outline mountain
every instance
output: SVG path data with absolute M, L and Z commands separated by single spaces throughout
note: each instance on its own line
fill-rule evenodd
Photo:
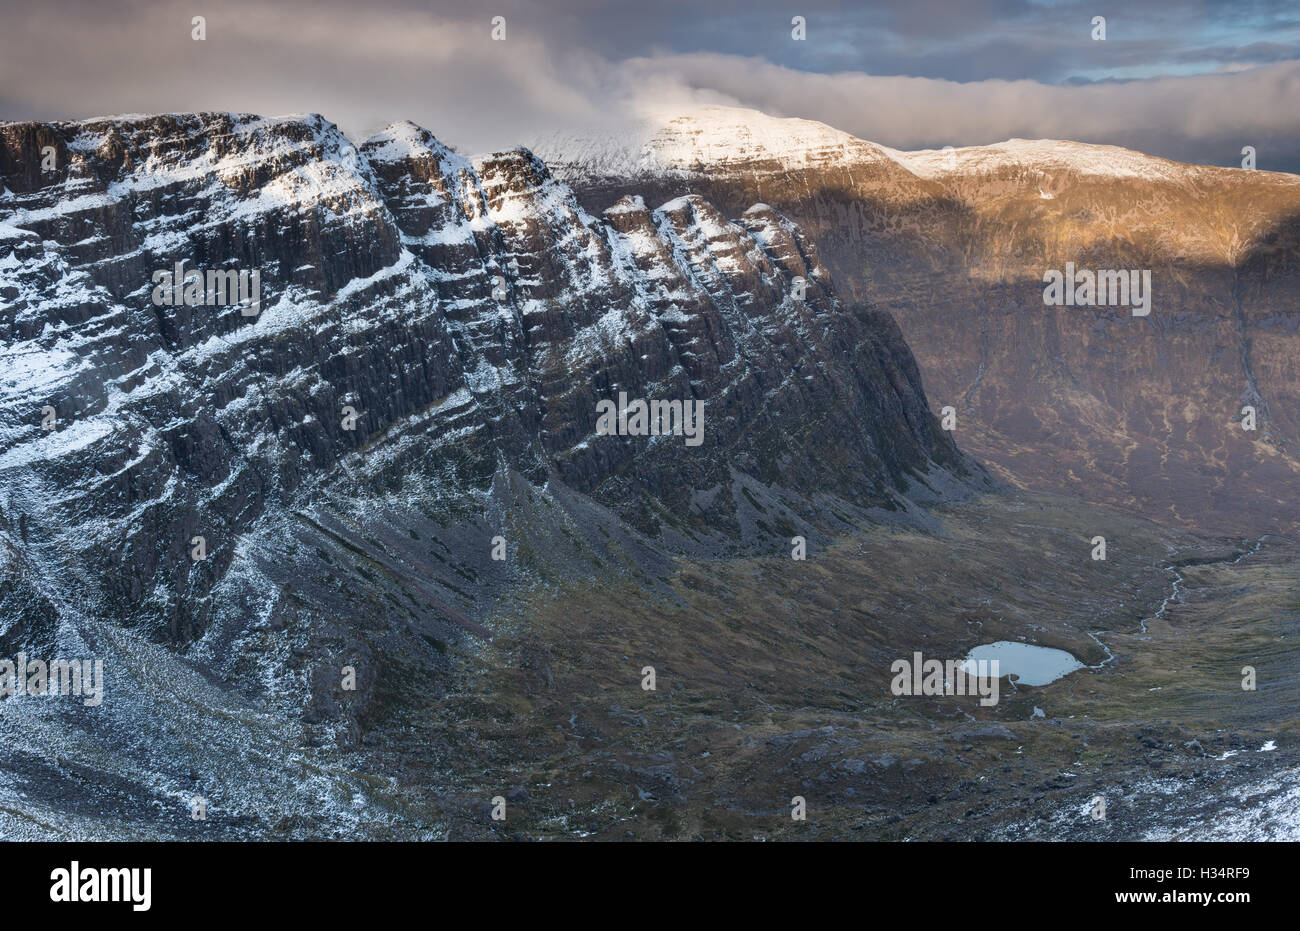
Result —
M 213 826 L 229 835 L 333 836 L 356 825 L 351 799 L 373 795 L 356 762 L 336 755 L 376 741 L 375 726 L 445 688 L 454 663 L 489 649 L 511 594 L 573 578 L 635 579 L 644 590 L 665 592 L 676 560 L 788 553 L 797 535 L 815 552 L 835 535 L 877 521 L 928 521 L 920 504 L 958 500 L 991 483 L 932 417 L 915 363 L 887 311 L 836 297 L 812 241 L 783 214 L 757 201 L 727 215 L 699 196 L 673 196 L 654 209 L 632 194 L 593 215 L 526 149 L 464 159 L 413 123 L 394 124 L 356 148 L 326 119 L 207 113 L 0 126 L 0 550 L 0 655 L 103 657 L 110 696 L 97 708 L 13 698 L 0 702 L 4 732 L 22 773 L 10 805 L 99 836 L 186 836 Z M 695 434 L 648 436 L 598 430 L 600 406 L 626 398 L 696 407 Z M 192 822 L 187 799 L 200 794 L 211 803 L 210 823 Z M 185 300 L 188 268 L 202 274 L 200 303 Z M 411 814 L 375 819 L 409 837 Z M 214 272 L 231 272 L 229 292 L 213 292 Z M 233 300 L 239 272 L 248 276 L 244 303 Z M 80 793 L 68 781 L 87 778 L 102 788 Z
M 0 837 L 38 839 L 934 839 L 1295 837 L 1299 752 L 1300 570 L 1294 541 L 1259 531 L 1290 520 L 1287 390 L 1275 360 L 1293 330 L 1285 305 L 1260 317 L 1291 285 L 1287 235 L 1240 258 L 1232 340 L 1212 324 L 1215 264 L 1205 256 L 1178 268 L 1208 299 L 1170 316 L 1166 267 L 1155 265 L 1152 315 L 1043 306 L 1039 256 L 1068 261 L 1085 238 L 1132 260 L 1090 211 L 1129 195 L 1151 210 L 1197 194 L 1055 143 L 990 147 L 988 170 L 951 175 L 947 154 L 901 154 L 826 130 L 730 113 L 679 124 L 644 172 L 604 145 L 579 173 L 519 149 L 466 159 L 407 122 L 355 146 L 320 116 L 277 118 L 215 113 L 0 125 L 0 740 Z M 1000 699 L 895 692 L 899 658 L 955 658 L 1000 639 L 1068 651 L 1076 671 L 1042 687 L 1003 677 Z M 1247 362 L 1264 409 L 1259 440 L 1216 446 L 1199 408 Z M 6 689 L 6 667 L 34 658 L 102 663 L 101 690 L 49 695 Z M 999 166 L 1008 158 L 1107 167 L 1064 183 Z M 1152 252 L 1201 235 L 1161 217 L 1140 234 Z M 982 444 L 1002 472 L 1034 491 L 994 482 L 964 448 Z M 918 369 L 893 312 L 928 349 Z M 1111 802 L 1105 822 L 1084 813 L 1099 793 Z M 1182 412 L 1159 429 L 1140 416 L 1169 408 Z M 646 435 L 649 403 L 672 429 Z M 931 412 L 957 406 L 955 435 Z M 876 204 L 880 228 L 848 221 Z M 1094 503 L 1049 492 L 1075 483 Z M 1208 495 L 1216 467 L 1239 471 Z M 1284 205 L 1285 178 L 1259 208 Z
M 1004 479 L 1124 508 L 1179 526 L 1249 534 L 1295 531 L 1294 490 L 1300 486 L 1300 315 L 1300 178 L 1288 174 L 1181 164 L 1114 147 L 1048 140 L 1023 140 L 943 151 L 903 152 L 866 142 L 821 124 L 730 108 L 706 107 L 689 113 L 646 120 L 619 138 L 541 138 L 532 147 L 592 210 L 634 188 L 649 197 L 694 192 L 727 211 L 758 199 L 789 215 L 815 242 L 838 290 L 889 307 L 915 353 L 932 403 L 956 408 L 958 441 Z M 1127 307 L 1046 306 L 1044 274 L 1074 269 L 1150 271 L 1150 315 L 1134 316 Z M 1257 430 L 1243 430 L 1245 406 L 1254 407 Z

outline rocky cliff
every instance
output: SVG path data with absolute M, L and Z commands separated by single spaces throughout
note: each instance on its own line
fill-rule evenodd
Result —
M 206 793 L 215 819 L 235 833 L 277 811 L 287 833 L 337 830 L 359 778 L 316 757 L 311 779 L 280 748 L 355 745 L 372 721 L 438 689 L 438 670 L 491 639 L 495 607 L 511 592 L 568 577 L 627 577 L 649 592 L 679 556 L 789 552 L 795 534 L 815 547 L 834 531 L 988 482 L 931 416 L 915 363 L 888 313 L 837 299 L 816 247 L 792 221 L 760 202 L 726 215 L 699 196 L 672 197 L 655 209 L 631 195 L 593 216 L 524 149 L 465 159 L 413 124 L 395 124 L 356 148 L 325 119 L 198 114 L 0 126 L 0 652 L 104 657 L 110 698 L 92 712 L 70 704 L 0 701 L 0 723 L 19 757 L 24 811 L 47 801 L 63 817 L 149 824 L 144 836 L 196 830 L 184 805 L 158 801 Z M 625 398 L 703 406 L 700 440 L 597 430 L 600 404 Z M 186 272 L 257 273 L 257 306 L 206 293 L 185 301 Z M 103 767 L 117 794 L 67 792 L 68 769 L 42 752 L 58 741 L 78 766 Z M 342 815 L 311 808 L 321 779 L 342 797 Z M 340 690 L 343 669 L 356 670 L 356 689 Z
M 929 152 L 899 152 L 809 121 L 776 119 L 751 111 L 715 107 L 646 123 L 617 139 L 549 137 L 533 147 L 593 210 L 634 189 L 662 198 L 692 191 L 731 211 L 760 199 L 797 221 L 813 240 L 842 292 L 890 306 L 917 357 L 932 403 L 958 409 L 958 441 L 1009 480 L 1130 509 L 1178 525 L 1245 534 L 1295 530 L 1295 496 L 1300 474 L 1300 179 L 1286 174 L 1180 164 L 1113 147 L 1043 140 Z M 1043 275 L 1070 262 L 1078 269 L 1149 270 L 1153 300 L 1150 315 L 1136 318 L 1127 307 L 1045 307 Z M 1255 408 L 1257 430 L 1243 430 L 1246 406 Z
M 731 495 L 716 496 L 735 470 L 790 491 L 839 493 L 861 504 L 890 507 L 933 464 L 964 470 L 962 459 L 929 415 L 914 364 L 888 316 L 863 307 L 847 312 L 834 297 L 814 247 L 795 225 L 764 204 L 749 205 L 733 223 L 699 197 L 677 198 L 652 211 L 639 198 L 623 198 L 596 220 L 524 149 L 467 161 L 412 124 L 394 125 L 356 150 L 323 118 L 268 120 L 223 114 L 3 127 L 3 325 L 7 331 L 0 453 L 5 533 L 39 564 L 84 570 L 113 612 L 147 606 L 173 633 L 201 631 L 204 597 L 230 566 L 240 539 L 270 507 L 309 506 L 320 482 L 392 491 L 419 474 L 447 501 L 489 488 L 493 475 L 512 469 L 540 488 L 555 480 L 602 503 L 653 536 L 666 520 L 687 536 L 745 539 Z M 695 449 L 674 438 L 596 435 L 596 405 L 623 392 L 630 398 L 693 400 L 705 404 L 705 442 Z M 253 316 L 234 306 L 158 306 L 153 273 L 182 263 L 197 269 L 259 270 L 262 308 Z M 204 534 L 209 556 L 196 565 L 189 540 Z M 55 410 L 53 429 L 41 429 L 46 406 Z M 43 148 L 56 167 L 41 171 Z

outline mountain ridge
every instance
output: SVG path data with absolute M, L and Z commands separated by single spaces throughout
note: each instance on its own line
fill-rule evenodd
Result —
M 733 483 L 733 467 L 797 495 L 831 492 L 894 509 L 906 493 L 932 495 L 915 477 L 935 467 L 968 476 L 978 472 L 933 422 L 911 359 L 888 316 L 867 308 L 843 313 L 812 245 L 772 209 L 748 210 L 732 223 L 701 198 L 674 198 L 653 212 L 632 201 L 605 217 L 592 217 L 527 149 L 463 158 L 411 123 L 395 124 L 355 148 L 323 116 L 267 119 L 249 115 L 199 114 L 58 124 L 12 123 L 0 126 L 4 270 L 0 316 L 18 339 L 4 350 L 11 374 L 0 387 L 0 465 L 12 476 L 37 476 L 30 488 L 9 483 L 2 506 L 7 533 L 66 556 L 65 526 L 96 528 L 74 551 L 107 586 L 106 605 L 144 605 L 177 636 L 203 630 L 208 592 L 234 559 L 232 543 L 274 500 L 286 507 L 347 463 L 372 490 L 399 486 L 407 469 L 438 477 L 453 497 L 489 487 L 500 469 L 515 470 L 540 488 L 557 480 L 612 507 L 642 531 L 713 546 L 763 535 L 727 495 L 702 505 L 696 495 Z M 665 437 L 602 437 L 593 432 L 595 401 L 620 391 L 648 398 L 705 399 L 713 455 L 682 459 Z M 197 268 L 261 268 L 261 311 L 251 318 L 231 309 L 150 305 L 151 271 L 184 261 Z M 838 434 L 841 464 L 792 457 L 828 417 L 849 417 L 869 429 Z M 450 462 L 418 465 L 428 432 L 457 437 Z M 187 541 L 205 527 L 212 537 L 208 559 L 191 565 Z M 40 149 L 53 146 L 58 168 L 42 175 Z M 56 409 L 57 429 L 41 430 L 39 410 Z M 797 440 L 784 435 L 798 411 Z M 352 409 L 359 429 L 341 427 Z
M 1300 375 L 1294 363 L 1300 347 L 1300 177 L 1289 174 L 1182 164 L 1112 147 L 1043 140 L 892 155 L 823 125 L 803 141 L 807 121 L 785 120 L 734 108 L 713 108 L 680 118 L 661 118 L 643 143 L 666 155 L 662 170 L 656 156 L 624 180 L 542 142 L 537 147 L 589 208 L 598 209 L 632 188 L 658 196 L 690 190 L 731 211 L 759 199 L 792 218 L 813 239 L 840 292 L 891 308 L 918 360 L 931 397 L 959 411 L 958 437 L 1004 481 L 1125 508 L 1176 524 L 1243 534 L 1296 531 L 1284 490 L 1300 482 Z M 1146 270 L 1155 284 L 1151 315 L 1133 319 L 1124 308 L 1054 307 L 1044 301 L 1045 273 L 1068 268 Z M 714 132 L 706 123 L 719 112 L 727 132 Z M 1253 409 L 1259 428 L 1246 431 L 1247 408 Z
M 1083 142 L 1066 139 L 1012 137 L 999 142 L 932 149 L 904 150 L 867 140 L 819 121 L 794 117 L 775 117 L 750 108 L 709 105 L 682 111 L 670 111 L 634 120 L 625 131 L 603 133 L 559 132 L 541 134 L 526 145 L 554 168 L 559 178 L 607 173 L 634 176 L 641 172 L 676 171 L 685 174 L 715 171 L 729 163 L 778 162 L 786 170 L 808 167 L 812 164 L 892 161 L 925 181 L 945 171 L 967 170 L 984 158 L 991 169 L 1004 168 L 1008 162 L 1033 156 L 1048 161 L 1058 157 L 1055 167 L 1111 177 L 1129 175 L 1160 177 L 1160 166 L 1178 166 L 1194 173 L 1241 172 L 1246 168 L 1185 163 L 1112 144 Z M 1300 184 L 1300 175 L 1251 168 L 1263 174 L 1280 176 Z
M 1285 688 L 1295 559 L 1285 539 L 1205 537 L 1106 508 L 995 486 L 964 450 L 983 396 L 1009 389 L 996 348 L 1024 335 L 1023 373 L 1045 371 L 1094 405 L 1070 347 L 1098 366 L 1108 344 L 1082 341 L 1065 316 L 1050 353 L 1022 295 L 943 284 L 943 308 L 968 310 L 956 340 L 948 317 L 916 314 L 942 269 L 1006 259 L 1001 239 L 944 240 L 920 265 L 897 216 L 874 230 L 848 188 L 805 228 L 784 210 L 792 186 L 760 171 L 717 186 L 674 178 L 617 194 L 572 191 L 527 149 L 463 158 L 414 124 L 396 123 L 357 146 L 323 118 L 277 119 L 211 114 L 0 129 L 0 498 L 0 656 L 95 657 L 105 664 L 103 704 L 24 695 L 0 699 L 0 730 L 9 752 L 0 787 L 0 827 L 8 837 L 102 839 L 906 838 L 987 837 L 1132 837 L 1165 830 L 1210 837 L 1225 811 L 1274 837 L 1293 833 L 1294 691 Z M 948 697 L 901 706 L 888 670 L 900 655 L 957 656 L 997 637 L 1067 649 L 1090 668 L 1053 688 L 1006 690 L 995 708 Z M 704 437 L 601 435 L 597 406 L 621 395 L 704 404 Z M 154 300 L 155 279 L 183 259 L 196 269 L 260 272 L 261 307 Z M 840 297 L 841 276 L 865 289 L 893 287 L 904 322 L 941 348 L 924 377 L 887 305 Z M 1089 209 L 1072 189 L 1041 199 L 1036 176 L 987 179 L 1009 209 Z M 1276 399 L 1270 356 L 1243 286 L 1237 358 L 1255 362 L 1260 393 Z M 968 234 L 976 224 L 936 182 L 918 180 L 930 224 Z M 1150 321 L 1087 310 L 1092 328 L 1179 327 L 1159 302 Z M 1078 806 L 1118 784 L 1133 791 L 1100 828 Z M 1261 662 L 1259 701 L 1242 701 L 1235 670 Z M 954 405 L 961 450 L 930 408 Z M 1042 456 L 1045 437 L 992 451 Z M 793 792 L 811 801 L 806 823 L 788 817 Z M 1108 351 L 1127 360 L 1147 347 L 1114 340 Z M 1029 415 L 1071 410 L 1051 393 Z M 1107 535 L 1110 559 L 1089 558 L 1095 533 Z M 1066 758 L 1072 779 L 1042 782 Z M 499 796 L 509 803 L 508 823 L 490 817 Z M 979 364 L 973 388 L 957 377 Z

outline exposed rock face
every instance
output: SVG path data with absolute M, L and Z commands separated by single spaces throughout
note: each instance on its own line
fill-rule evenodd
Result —
M 395 125 L 355 151 L 327 121 L 200 115 L 3 127 L 5 328 L 8 332 L 1 457 L 4 530 L 40 563 L 85 569 L 107 614 L 146 607 L 183 640 L 204 629 L 205 595 L 231 564 L 237 542 L 273 504 L 292 509 L 312 500 L 314 484 L 351 473 L 361 490 L 395 489 L 412 472 L 438 479 L 452 501 L 510 468 L 540 486 L 553 479 L 589 494 L 653 536 L 663 514 L 690 534 L 743 538 L 729 494 L 715 507 L 693 506 L 697 494 L 729 485 L 732 469 L 791 491 L 835 493 L 885 507 L 933 462 L 964 472 L 963 460 L 929 415 L 913 362 L 886 314 L 841 309 L 810 242 L 775 210 L 757 204 L 732 223 L 699 197 L 678 198 L 651 212 L 640 199 L 623 199 L 597 221 L 524 149 L 468 161 L 411 123 Z M 151 274 L 183 261 L 191 267 L 260 269 L 262 313 L 250 319 L 235 307 L 154 306 Z M 676 437 L 646 439 L 595 435 L 597 402 L 627 397 L 704 401 L 706 438 L 697 454 Z M 191 536 L 204 534 L 211 557 L 198 565 L 190 558 Z M 56 169 L 41 173 L 41 148 L 54 146 Z M 41 408 L 57 411 L 56 430 L 41 430 Z M 356 429 L 345 429 L 344 407 L 357 411 Z M 808 282 L 802 299 L 791 294 L 796 277 Z
M 1036 701 L 1106 759 L 1085 785 L 1147 774 L 1133 734 L 1184 714 L 1174 747 L 1197 735 L 1208 752 L 1290 739 L 1294 692 L 1262 687 L 1263 703 L 1220 705 L 1224 678 L 1201 662 L 1207 636 L 1226 667 L 1292 668 L 1293 612 L 1272 609 L 1295 561 L 1278 539 L 1246 551 L 1111 511 L 1022 494 L 981 495 L 936 517 L 910 503 L 984 486 L 984 476 L 937 428 L 903 336 L 886 313 L 836 298 L 822 254 L 848 284 L 895 294 L 931 350 L 932 377 L 962 387 L 960 426 L 1027 379 L 1056 391 L 1028 412 L 1096 411 L 1095 438 L 1109 412 L 1076 367 L 1141 368 L 1130 347 L 1078 340 L 1076 311 L 1018 304 L 1020 279 L 990 285 L 967 267 L 1031 267 L 1016 211 L 1071 198 L 1017 176 L 968 193 L 941 166 L 819 130 L 792 154 L 778 133 L 724 127 L 752 161 L 713 182 L 723 204 L 700 195 L 722 146 L 714 132 L 688 144 L 710 157 L 639 174 L 649 200 L 624 183 L 602 189 L 594 216 L 526 150 L 464 160 L 415 125 L 396 124 L 355 150 L 326 120 L 203 115 L 0 127 L 0 655 L 103 660 L 104 700 L 92 708 L 75 696 L 0 696 L 0 836 L 49 838 L 349 838 L 782 836 L 944 836 L 973 810 L 996 836 L 1044 836 L 1022 826 L 1024 794 L 1061 747 L 1029 718 Z M 1089 663 L 1116 660 L 1050 701 L 1024 693 L 1001 709 L 900 708 L 887 687 L 892 656 L 961 655 L 974 637 L 1059 640 Z M 704 402 L 704 440 L 597 435 L 597 404 L 619 397 Z M 154 274 L 183 261 L 193 268 L 260 271 L 261 310 L 154 302 Z M 1024 428 L 1014 416 L 972 434 L 1016 469 L 1131 477 L 1133 468 L 1080 472 L 1065 445 L 994 443 Z M 1243 284 L 1239 359 L 1249 361 L 1275 442 L 1284 421 L 1259 348 L 1266 342 Z M 972 728 L 1003 724 L 1027 748 L 1021 764 L 958 757 L 947 732 L 979 754 Z M 1158 289 L 1152 322 L 1189 366 L 1203 350 L 1201 317 L 1165 319 Z M 955 340 L 934 270 L 953 269 L 980 303 Z M 1287 234 L 1258 256 L 1261 294 L 1292 279 Z M 1265 753 L 1242 769 L 1280 798 L 1295 780 Z M 824 816 L 790 826 L 790 780 L 811 785 Z M 819 221 L 820 248 L 780 207 L 841 203 Z M 1134 558 L 1092 561 L 1085 544 L 1096 527 Z M 869 188 L 889 206 L 871 232 L 852 222 Z M 1202 475 L 1198 448 L 1170 442 L 1154 473 L 1167 476 L 1181 455 Z M 1183 565 L 1195 602 L 1172 606 L 1167 560 Z M 1133 332 L 1134 317 L 1096 312 L 1097 332 Z M 1068 787 L 1034 802 L 1040 818 L 1068 809 Z M 509 824 L 494 823 L 481 806 L 500 792 L 512 805 Z M 996 794 L 961 788 L 982 765 Z M 660 691 L 641 690 L 643 662 L 658 666 Z M 943 362 L 941 337 L 978 354 Z M 1103 397 L 1137 416 L 1143 409 L 1118 390 Z M 810 559 L 789 559 L 794 535 L 808 537 Z M 892 508 L 897 525 L 855 526 Z M 1168 825 L 1186 824 L 1186 810 L 1159 809 Z M 1021 355 L 1013 323 L 1042 358 Z M 1055 263 L 1072 252 L 1049 242 L 1041 251 Z M 1136 809 L 1121 830 L 1150 830 Z
M 310 780 L 269 747 L 354 743 L 375 716 L 408 706 L 410 689 L 433 689 L 448 656 L 489 638 L 492 609 L 509 589 L 570 574 L 631 573 L 651 587 L 678 553 L 789 552 L 792 534 L 817 538 L 868 516 L 988 483 L 931 416 L 914 361 L 887 313 L 837 300 L 811 241 L 775 209 L 749 203 L 730 220 L 700 197 L 676 197 L 655 210 L 628 196 L 595 218 L 525 149 L 466 160 L 413 124 L 396 124 L 356 149 L 325 119 L 203 114 L 48 124 L 0 123 L 0 388 L 0 648 L 104 658 L 114 699 L 94 713 L 0 701 L 4 729 L 18 748 L 43 727 L 73 728 L 78 759 L 108 758 L 126 783 L 114 819 L 147 822 L 163 794 L 206 793 L 235 832 L 258 804 L 282 813 L 295 791 L 307 793 L 282 831 L 314 836 L 341 816 L 312 812 Z M 703 403 L 702 443 L 687 446 L 684 436 L 597 435 L 598 403 L 620 398 Z M 166 301 L 154 273 L 186 269 L 260 272 L 260 309 Z M 27 779 L 42 792 L 64 779 L 32 744 Z M 184 720 L 207 735 L 192 745 L 173 736 Z M 345 796 L 356 783 L 345 767 L 328 777 Z M 339 691 L 342 668 L 359 669 L 357 689 Z M 193 716 L 192 695 L 224 713 Z M 191 831 L 180 806 L 168 831 Z
M 932 404 L 957 408 L 959 441 L 1013 481 L 1127 507 L 1174 524 L 1248 534 L 1296 529 L 1295 495 L 1300 476 L 1300 179 L 1290 175 L 1178 164 L 1113 147 L 1024 140 L 947 152 L 904 153 L 866 142 L 819 124 L 724 108 L 707 108 L 698 113 L 646 126 L 643 135 L 610 140 L 551 138 L 533 147 L 590 209 L 598 209 L 633 189 L 660 198 L 693 191 L 730 212 L 761 199 L 791 218 L 814 239 L 839 291 L 890 306 L 916 354 Z M 1069 262 L 1079 269 L 1143 269 L 1151 271 L 1153 298 L 1150 316 L 1135 318 L 1127 307 L 1045 307 L 1043 274 Z M 1242 407 L 1256 408 L 1259 430 L 1242 430 Z

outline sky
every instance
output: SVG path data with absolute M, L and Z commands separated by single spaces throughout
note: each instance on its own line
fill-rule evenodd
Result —
M 467 154 L 507 148 L 552 132 L 610 131 L 643 114 L 712 103 L 750 107 L 775 115 L 819 120 L 868 140 L 903 149 L 984 144 L 1011 138 L 1057 138 L 1121 145 L 1177 160 L 1239 166 L 1244 145 L 1256 149 L 1257 168 L 1300 172 L 1300 1 L 1157 0 L 1032 2 L 1028 0 L 889 0 L 855 3 L 830 0 L 598 1 L 592 0 L 181 0 L 0 0 L 0 120 L 80 119 L 125 113 L 225 110 L 263 114 L 321 113 L 358 141 L 394 120 L 411 119 Z M 504 17 L 504 40 L 493 39 L 493 17 Z M 195 16 L 204 17 L 204 41 L 193 39 Z M 1105 39 L 1098 39 L 1094 18 L 1105 17 Z M 802 17 L 804 39 L 795 39 L 794 17 Z

